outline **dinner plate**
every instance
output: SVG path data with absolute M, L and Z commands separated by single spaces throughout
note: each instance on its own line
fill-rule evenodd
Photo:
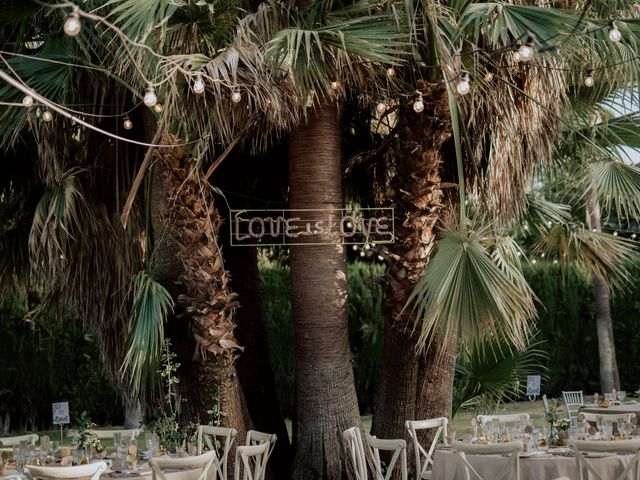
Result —
M 616 455 L 614 453 L 606 452 L 585 452 L 584 455 L 585 457 L 596 458 L 602 458 L 612 456 Z

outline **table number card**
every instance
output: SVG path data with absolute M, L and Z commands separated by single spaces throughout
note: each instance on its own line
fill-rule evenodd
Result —
M 60 402 L 56 403 L 52 403 L 53 421 L 53 425 L 62 425 L 70 423 L 69 408 L 68 402 Z
M 541 377 L 540 375 L 527 375 L 527 396 L 532 397 L 540 395 Z

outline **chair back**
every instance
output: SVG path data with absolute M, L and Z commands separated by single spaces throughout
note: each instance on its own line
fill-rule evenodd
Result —
M 417 421 L 406 421 L 405 426 L 408 432 L 409 436 L 413 443 L 414 448 L 415 466 L 415 474 L 417 479 L 425 478 L 430 476 L 430 471 L 433 466 L 433 454 L 441 433 L 445 444 L 447 443 L 447 437 L 448 419 L 444 417 Z M 427 451 L 422 445 L 419 440 L 418 434 L 420 430 L 427 430 L 430 429 L 436 429 L 431 445 Z
M 266 433 L 254 430 L 249 430 L 247 433 L 245 445 L 249 446 L 254 445 L 258 445 L 266 442 L 269 446 L 269 448 L 264 461 L 266 465 L 274 449 L 277 438 L 276 434 Z
M 6 447 L 18 445 L 22 442 L 26 442 L 31 445 L 35 445 L 39 438 L 38 434 L 27 434 L 25 435 L 9 437 L 0 437 L 0 447 Z
M 209 471 L 213 471 L 213 477 L 216 478 L 216 468 L 218 463 L 218 459 L 215 449 L 200 455 L 172 458 L 165 458 L 159 457 L 150 459 L 149 464 L 152 470 L 152 480 L 167 480 L 164 471 L 168 469 L 189 470 L 202 469 L 196 480 L 205 480 L 210 478 Z M 220 477 L 225 480 L 225 477 Z M 189 477 L 192 478 L 191 474 Z
M 397 465 L 399 465 L 401 476 L 401 480 L 407 480 L 407 470 L 406 441 L 403 439 L 379 439 L 367 433 L 366 440 L 372 456 L 374 469 L 375 480 L 389 480 L 393 477 Z M 380 455 L 380 450 L 392 452 L 391 458 L 387 466 L 386 474 L 383 474 L 382 465 Z
M 52 479 L 72 479 L 89 478 L 92 480 L 99 480 L 101 475 L 108 469 L 106 462 L 97 462 L 85 465 L 61 467 L 55 466 L 38 466 L 28 465 L 24 467 L 24 472 L 27 477 L 32 480 L 41 479 L 45 480 Z
M 260 480 L 264 480 L 266 473 L 266 463 L 267 455 L 270 446 L 269 443 L 261 443 L 257 445 L 243 446 L 238 446 L 236 450 L 234 474 L 234 480 Z
M 584 455 L 584 453 L 592 452 L 603 453 L 612 453 L 631 452 L 635 454 L 631 460 L 616 479 L 607 477 L 606 480 L 623 480 L 636 468 L 636 479 L 640 474 L 640 440 L 600 441 L 585 440 L 585 441 L 575 440 L 571 442 L 571 447 L 578 462 L 578 480 L 584 480 L 584 475 L 583 471 L 585 467 L 591 476 L 586 477 L 598 480 L 605 480 L 605 479 L 593 466 Z
M 523 449 L 523 444 L 520 442 L 511 442 L 499 444 L 482 445 L 465 443 L 457 441 L 453 443 L 454 453 L 459 456 L 464 467 L 465 480 L 502 480 L 509 478 L 520 479 L 519 462 L 519 454 Z M 492 473 L 491 478 L 481 476 L 468 460 L 467 455 L 502 455 L 507 457 L 503 466 L 496 476 Z
M 130 437 L 131 439 L 135 439 L 139 436 L 142 431 L 139 427 L 135 429 L 110 429 L 90 430 L 94 437 L 98 439 L 113 439 L 115 434 L 119 434 L 123 437 Z
M 355 474 L 355 480 L 367 480 L 367 465 L 365 449 L 360 428 L 356 426 L 357 427 L 352 427 L 346 430 L 342 434 L 349 452 Z
M 579 408 L 584 405 L 583 392 L 582 390 L 578 391 L 564 391 L 562 392 L 567 412 L 568 417 L 571 419 L 575 419 L 577 415 Z
M 197 432 L 197 451 L 198 455 L 203 454 L 204 442 L 210 450 L 215 452 L 217 458 L 214 464 L 213 476 L 213 480 L 215 480 L 219 477 L 224 480 L 227 480 L 227 466 L 229 453 L 238 431 L 232 428 L 220 427 L 205 425 L 199 425 Z
M 599 413 L 581 412 L 577 414 L 577 421 L 584 421 L 593 423 L 597 423 L 599 419 L 613 423 L 619 424 L 622 423 L 632 423 L 635 414 L 631 413 Z

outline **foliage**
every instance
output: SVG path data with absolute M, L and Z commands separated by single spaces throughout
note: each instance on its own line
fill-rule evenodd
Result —
M 571 426 L 571 420 L 567 418 L 563 418 L 556 420 L 553 424 L 553 426 L 560 430 L 564 431 L 568 430 Z
M 134 397 L 138 398 L 140 393 L 145 387 L 149 390 L 147 394 L 152 397 L 157 388 L 158 378 L 157 374 L 161 363 L 161 351 L 164 346 L 164 323 L 167 315 L 173 307 L 173 301 L 167 290 L 155 280 L 149 272 L 141 271 L 131 280 L 131 297 L 132 301 L 131 320 L 131 327 L 125 347 L 125 353 L 120 372 L 123 379 L 128 379 L 129 385 Z M 171 373 L 163 369 L 161 374 L 165 381 L 172 382 Z
M 553 426 L 558 422 L 559 417 L 558 410 L 560 406 L 560 402 L 556 399 L 550 399 L 548 408 L 545 408 L 544 414 L 544 418 L 546 422 Z
M 539 348 L 541 341 L 529 342 L 524 350 L 518 350 L 511 348 L 505 340 L 493 339 L 493 345 L 480 344 L 476 346 L 469 345 L 458 358 L 454 383 L 453 406 L 453 416 L 462 408 L 470 408 L 478 412 L 490 412 L 502 401 L 519 399 L 526 393 L 527 375 L 541 374 L 546 377 L 546 372 L 543 363 L 546 353 Z
M 69 429 L 67 433 L 67 437 L 71 438 L 73 447 L 77 448 L 86 449 L 87 445 L 94 448 L 96 452 L 102 452 L 104 449 L 99 438 L 96 438 L 92 431 L 98 426 L 93 422 L 92 422 L 87 412 L 83 411 L 79 416 L 76 425 L 77 425 L 75 429 Z
M 0 361 L 2 368 L 2 378 L 0 384 L 0 418 L 10 419 L 12 430 L 34 430 L 50 428 L 51 422 L 51 402 L 68 401 L 72 417 L 85 410 L 102 425 L 123 424 L 122 405 L 111 384 L 104 376 L 97 349 L 95 336 L 83 330 L 82 321 L 66 316 L 61 320 L 52 314 L 41 315 L 37 323 L 24 319 L 28 311 L 40 302 L 37 294 L 14 287 L 5 292 L 0 299 L 0 326 L 1 336 Z

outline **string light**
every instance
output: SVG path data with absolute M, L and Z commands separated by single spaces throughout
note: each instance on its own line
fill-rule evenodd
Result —
M 204 82 L 200 73 L 199 72 L 194 83 L 192 87 L 193 92 L 198 95 L 203 94 L 205 90 L 205 86 Z
M 636 239 L 637 238 L 637 234 L 635 233 L 634 232 L 631 236 L 632 239 Z
M 153 106 L 154 111 L 158 113 L 162 113 L 164 109 L 164 107 L 162 103 L 158 102 Z
M 77 35 L 80 33 L 82 25 L 80 19 L 77 6 L 75 7 L 71 14 L 67 18 L 64 23 L 63 30 L 65 34 L 72 37 Z
M 493 73 L 489 72 L 484 76 L 484 80 L 488 83 L 492 81 L 494 77 Z
M 531 263 L 534 264 L 538 263 L 537 262 L 536 259 L 532 259 Z
M 382 255 L 378 255 L 377 258 L 378 260 L 382 262 L 383 260 L 384 262 L 384 257 Z
M 616 26 L 614 21 L 609 22 L 609 38 L 612 42 L 616 43 L 620 42 L 622 38 L 622 34 L 621 33 Z
M 416 92 L 418 96 L 417 100 L 415 101 L 413 105 L 413 109 L 416 113 L 420 113 L 424 110 L 424 106 L 423 97 L 421 91 L 417 90 Z
M 379 114 L 383 114 L 387 110 L 387 106 L 385 102 L 383 100 L 376 105 L 376 109 Z
M 391 78 L 395 76 L 395 69 L 392 67 L 388 67 L 386 71 L 387 76 Z
M 360 251 L 360 256 L 363 257 L 365 256 L 365 252 L 364 251 Z
M 149 85 L 145 93 L 143 100 L 144 103 L 147 107 L 152 108 L 157 104 L 158 100 L 153 86 Z
M 533 47 L 534 37 L 529 33 L 525 42 L 520 47 L 518 51 L 520 57 L 520 61 L 527 62 L 533 58 L 535 51 Z
M 335 81 L 332 81 L 330 85 L 333 90 L 338 90 L 340 85 L 339 86 L 339 82 L 334 80 Z
M 123 128 L 126 130 L 130 130 L 133 128 L 133 124 L 129 117 L 127 116 L 125 116 L 123 123 Z
M 231 98 L 232 102 L 237 103 L 239 103 L 240 102 L 242 98 L 240 92 L 236 91 L 234 91 L 231 96 Z
M 352 246 L 352 250 L 355 251 L 359 250 L 358 249 L 358 245 L 353 244 L 355 245 Z
M 584 85 L 588 87 L 592 87 L 595 83 L 594 78 L 593 69 L 588 69 L 586 75 L 584 79 Z
M 513 54 L 513 59 L 515 63 L 519 63 L 522 59 L 521 53 L 519 51 L 515 51 Z
M 616 231 L 614 231 L 613 234 L 613 236 L 617 237 L 618 236 L 618 232 Z
M 45 122 L 49 122 L 52 121 L 53 117 L 52 113 L 47 109 L 45 109 L 42 114 L 42 118 Z
M 470 90 L 469 76 L 468 72 L 463 71 L 460 76 L 461 80 L 460 81 L 457 85 L 456 87 L 457 91 L 460 95 L 466 95 Z
M 34 105 L 34 100 L 32 96 L 31 95 L 27 95 L 23 97 L 22 101 L 22 105 L 28 108 Z

